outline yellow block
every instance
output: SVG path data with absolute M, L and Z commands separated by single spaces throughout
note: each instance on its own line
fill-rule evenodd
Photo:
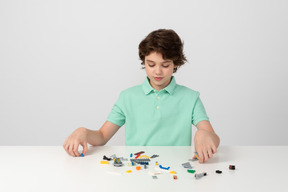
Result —
M 130 173 L 132 172 L 132 170 L 128 170 L 125 172 Z
M 109 164 L 109 161 L 103 161 L 105 160 L 101 161 L 100 160 L 100 164 Z
M 175 174 L 176 174 L 176 171 L 171 171 L 168 173 Z
M 137 157 L 140 158 L 149 158 L 150 160 L 150 157 L 146 155 L 142 155 L 142 156 Z

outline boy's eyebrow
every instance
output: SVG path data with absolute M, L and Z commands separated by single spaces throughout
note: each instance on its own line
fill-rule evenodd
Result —
M 162 62 L 162 64 L 167 63 L 169 63 L 173 61 L 171 60 L 164 60 L 166 61 Z
M 166 60 L 161 63 L 162 64 L 169 63 L 173 61 L 171 60 Z M 150 62 L 155 63 L 155 62 L 151 60 L 147 60 L 145 61 Z
M 155 63 L 155 62 L 151 60 L 147 60 L 145 61 L 150 62 Z

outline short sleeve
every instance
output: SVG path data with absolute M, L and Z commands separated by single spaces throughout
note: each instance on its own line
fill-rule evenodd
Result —
M 192 116 L 191 123 L 195 126 L 201 121 L 205 120 L 209 121 L 209 119 L 206 113 L 206 111 L 202 102 L 200 98 L 198 97 L 196 101 L 192 112 Z
M 111 122 L 121 127 L 122 126 L 125 124 L 126 118 L 126 117 L 123 111 L 123 100 L 122 102 L 123 98 L 121 94 L 120 95 L 117 101 L 114 105 L 108 117 L 107 121 Z

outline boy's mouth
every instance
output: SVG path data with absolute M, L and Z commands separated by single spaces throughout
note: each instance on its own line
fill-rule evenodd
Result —
M 162 77 L 154 77 L 155 80 L 158 81 L 162 80 L 164 78 Z

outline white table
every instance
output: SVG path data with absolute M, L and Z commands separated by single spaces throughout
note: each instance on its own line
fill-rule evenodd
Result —
M 228 191 L 280 191 L 288 191 L 288 146 L 220 146 L 216 155 L 206 163 L 190 162 L 197 173 L 203 172 L 207 172 L 207 176 L 200 179 L 195 179 L 194 174 L 190 173 L 181 165 L 189 160 L 193 155 L 193 147 L 138 147 L 116 146 L 90 147 L 88 152 L 85 157 L 72 157 L 67 154 L 61 146 L 0 146 L 0 192 L 13 191 L 47 191 L 51 192 L 56 191 L 100 191 L 104 192 L 109 191 L 131 191 L 135 192 L 142 191 L 146 192 L 151 191 L 219 191 L 223 192 Z M 135 153 L 144 150 L 146 155 L 151 156 L 158 153 L 159 157 L 151 160 L 149 168 L 138 171 L 133 167 L 128 167 L 126 160 L 123 167 L 114 167 L 112 164 L 106 165 L 99 164 L 104 155 L 108 156 L 115 154 L 119 157 L 123 157 L 130 158 L 130 153 Z M 164 167 L 171 166 L 170 170 L 176 171 L 178 179 L 175 181 L 170 173 L 165 173 L 158 175 L 158 179 L 154 179 L 147 173 L 150 171 L 155 171 L 155 160 Z M 230 164 L 236 165 L 236 170 L 228 170 Z M 106 172 L 111 172 L 124 173 L 120 176 L 110 174 Z M 222 174 L 215 174 L 216 169 L 222 170 Z M 132 170 L 132 173 L 126 173 L 126 170 Z

